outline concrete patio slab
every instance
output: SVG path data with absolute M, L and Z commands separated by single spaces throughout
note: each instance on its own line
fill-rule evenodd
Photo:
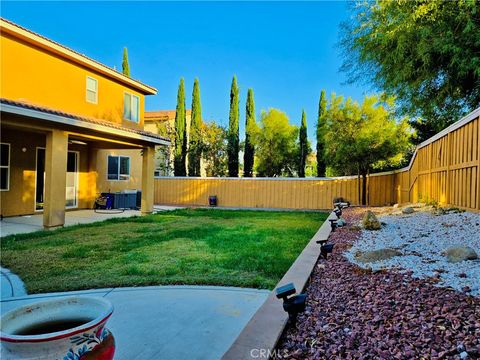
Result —
M 20 277 L 13 273 L 8 269 L 0 267 L 1 278 L 0 279 L 0 284 L 1 288 L 0 299 L 4 299 L 14 297 L 18 297 L 27 295 L 26 289 L 24 284 Z
M 117 347 L 115 359 L 203 359 L 207 360 L 220 359 L 225 351 L 229 348 L 253 315 L 264 302 L 270 293 L 268 290 L 261 290 L 225 287 L 201 286 L 156 286 L 150 287 L 101 289 L 61 293 L 42 294 L 4 300 L 0 304 L 2 314 L 19 306 L 51 298 L 76 295 L 85 296 L 104 296 L 112 302 L 115 310 L 107 325 L 115 336 Z
M 67 211 L 65 217 L 65 226 L 70 226 L 80 224 L 84 224 L 107 220 L 113 218 L 120 218 L 136 216 L 141 216 L 141 212 L 137 210 L 126 210 L 122 212 L 114 210 L 98 210 L 97 212 L 87 209 L 89 210 L 81 210 Z M 16 234 L 27 233 L 43 230 L 43 214 L 36 214 L 34 215 L 18 216 L 5 218 L 0 221 L 0 237 Z M 154 205 L 154 212 L 168 211 L 178 209 L 182 207 Z

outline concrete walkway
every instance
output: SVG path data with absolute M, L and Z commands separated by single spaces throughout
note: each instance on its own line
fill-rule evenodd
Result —
M 2 314 L 19 306 L 52 298 L 76 295 L 99 296 L 106 297 L 114 304 L 114 312 L 107 325 L 115 336 L 117 348 L 114 360 L 155 359 L 202 359 L 209 360 L 220 359 L 232 344 L 250 319 L 267 298 L 270 292 L 266 290 L 203 286 L 153 286 L 155 287 L 116 288 L 60 293 L 42 294 L 8 299 L 0 302 Z
M 141 212 L 137 210 L 126 210 L 122 212 L 115 210 L 99 210 L 96 212 L 93 210 L 75 210 L 71 211 L 67 211 L 65 218 L 65 226 L 90 223 L 107 220 L 113 218 L 119 218 L 136 216 L 140 216 Z M 0 237 L 16 234 L 27 233 L 43 230 L 43 214 L 36 214 L 34 215 L 7 217 L 0 221 Z M 167 211 L 182 208 L 180 207 L 154 205 L 154 212 Z

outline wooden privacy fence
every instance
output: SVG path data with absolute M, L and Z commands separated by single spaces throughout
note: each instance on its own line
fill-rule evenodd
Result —
M 367 198 L 369 206 L 380 206 L 389 204 L 435 200 L 442 204 L 447 204 L 471 210 L 480 210 L 480 123 L 480 107 L 444 130 L 418 146 L 408 167 L 397 171 L 370 175 L 367 180 Z M 155 178 L 155 204 L 198 206 L 208 205 L 208 196 L 217 195 L 219 206 L 250 208 L 322 209 L 331 209 L 333 197 L 343 197 L 355 205 L 359 205 L 359 179 L 354 177 L 322 178 L 209 178 L 163 177 Z

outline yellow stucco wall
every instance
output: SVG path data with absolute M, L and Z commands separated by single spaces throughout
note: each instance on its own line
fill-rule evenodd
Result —
M 0 96 L 12 100 L 26 101 L 48 107 L 85 116 L 98 118 L 114 122 L 130 128 L 142 128 L 144 113 L 144 95 L 132 89 L 121 83 L 46 51 L 7 34 L 1 32 Z M 123 107 L 124 91 L 137 95 L 140 101 L 139 124 L 123 119 Z M 88 75 L 98 80 L 98 101 L 96 105 L 86 101 L 86 79 Z
M 32 214 L 35 212 L 35 192 L 36 170 L 36 151 L 37 147 L 45 147 L 46 143 L 46 138 L 45 134 L 34 132 L 21 131 L 2 127 L 1 132 L 1 142 L 10 144 L 10 187 L 8 191 L 0 191 L 0 213 L 4 216 L 10 216 Z M 74 145 L 69 145 L 69 150 L 78 151 L 79 155 L 78 196 L 78 208 L 91 208 L 96 193 L 95 174 L 90 171 L 88 167 L 89 159 L 88 147 L 84 146 Z M 9 115 L 3 114 L 3 119 Z
M 25 214 L 33 214 L 35 205 L 35 177 L 36 155 L 36 147 L 45 147 L 45 135 L 34 133 L 22 133 L 2 128 L 1 142 L 10 144 L 10 190 L 0 192 L 0 199 L 1 215 L 6 216 Z M 24 146 L 28 151 L 22 152 Z
M 144 107 L 144 94 L 155 94 L 157 90 L 126 77 L 93 61 L 38 36 L 0 19 L 1 30 L 0 35 L 0 97 L 16 101 L 24 102 L 87 117 L 110 121 L 128 128 L 143 129 Z M 53 153 L 54 159 L 50 158 L 50 168 L 57 179 L 61 176 L 55 169 L 65 155 L 66 140 L 82 138 L 82 130 L 38 122 L 30 118 L 15 116 L 2 112 L 2 120 L 9 120 L 2 123 L 1 134 L 1 141 L 11 145 L 10 174 L 10 190 L 0 192 L 0 212 L 2 216 L 10 216 L 31 214 L 35 213 L 36 159 L 36 148 L 47 146 L 47 135 L 57 130 L 63 132 L 64 137 L 58 137 L 57 146 L 63 141 L 63 151 Z M 111 142 L 113 148 L 119 147 L 118 142 L 110 141 L 109 136 L 104 134 L 97 135 L 90 132 L 85 134 L 86 145 L 77 145 L 69 141 L 68 150 L 79 151 L 79 163 L 77 208 L 91 208 L 98 193 L 105 191 L 119 191 L 127 189 L 140 189 L 142 185 L 142 158 L 139 150 L 97 150 L 107 148 Z M 129 181 L 111 181 L 107 179 L 107 154 L 131 156 Z M 134 122 L 123 118 L 124 100 L 125 92 L 139 97 L 139 122 Z M 87 101 L 87 76 L 97 80 L 97 103 L 92 103 Z M 128 139 L 120 145 L 129 148 L 144 146 L 145 142 Z M 61 204 L 63 199 L 55 205 L 55 212 L 63 211 Z M 56 186 L 49 186 L 50 190 Z
M 128 189 L 135 189 L 140 190 L 142 186 L 142 161 L 141 150 L 117 149 L 110 149 L 106 150 L 98 150 L 97 155 L 97 192 L 116 192 Z M 130 156 L 130 180 L 111 180 L 107 179 L 107 159 L 108 155 L 119 156 Z

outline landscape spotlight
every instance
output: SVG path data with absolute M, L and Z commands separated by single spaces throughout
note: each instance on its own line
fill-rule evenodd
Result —
M 306 299 L 307 295 L 303 293 L 295 295 L 296 290 L 292 282 L 276 289 L 276 297 L 283 300 L 283 307 L 285 311 L 289 314 L 289 320 L 292 324 L 296 323 L 297 314 L 305 311 L 306 303 Z
M 348 202 L 336 202 L 335 204 L 334 202 L 334 206 L 340 208 L 338 209 L 342 209 L 350 207 L 350 203 Z
M 340 208 L 336 207 L 333 211 L 339 220 L 339 218 L 340 218 L 342 214 L 342 210 Z
M 337 227 L 337 220 L 339 219 L 329 219 L 329 220 L 331 224 L 331 229 L 333 233 Z
M 334 245 L 335 244 L 324 244 L 322 245 L 321 246 L 321 256 L 325 259 L 327 259 L 327 254 L 332 253 Z

